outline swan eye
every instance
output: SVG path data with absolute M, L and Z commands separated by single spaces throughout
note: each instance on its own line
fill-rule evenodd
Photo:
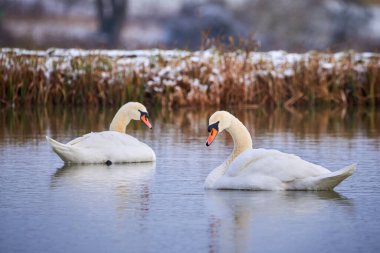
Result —
M 208 126 L 208 132 L 212 132 L 211 131 L 213 128 L 217 130 L 218 132 L 219 130 L 219 126 L 218 128 L 219 121 L 217 121 L 217 122 Z
M 144 112 L 140 110 L 138 110 L 140 113 L 140 118 L 144 116 L 145 115 L 148 119 L 149 117 L 149 113 L 148 112 Z

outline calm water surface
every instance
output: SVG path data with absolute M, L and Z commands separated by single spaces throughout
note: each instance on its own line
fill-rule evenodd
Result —
M 232 139 L 225 134 L 220 134 L 211 147 L 205 147 L 207 120 L 214 110 L 190 111 L 151 111 L 154 130 L 149 130 L 137 122 L 127 128 L 127 132 L 150 145 L 156 151 L 157 161 L 152 163 L 104 166 L 100 165 L 65 166 L 45 142 L 45 134 L 64 142 L 90 131 L 100 131 L 106 129 L 114 114 L 116 109 L 98 110 L 92 109 L 40 110 L 2 110 L 0 112 L 0 252 L 319 252 L 380 252 L 380 113 L 374 110 L 352 111 L 333 110 L 305 111 L 232 110 L 248 127 L 252 134 L 255 147 L 275 148 L 285 152 L 297 154 L 306 159 L 335 170 L 352 163 L 358 163 L 358 171 L 331 192 L 259 192 L 237 191 L 207 191 L 203 189 L 203 182 L 210 171 L 224 161 L 232 149 Z

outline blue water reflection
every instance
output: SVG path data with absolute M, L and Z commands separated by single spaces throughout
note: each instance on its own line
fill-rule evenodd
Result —
M 307 111 L 265 110 L 232 110 L 246 125 L 251 133 L 255 147 L 274 148 L 285 152 L 298 154 L 305 159 L 322 165 L 332 170 L 336 170 L 354 162 L 358 163 L 358 171 L 336 188 L 336 192 L 259 192 L 237 191 L 207 191 L 203 189 L 203 183 L 208 173 L 226 159 L 232 149 L 232 140 L 227 134 L 220 134 L 211 147 L 206 148 L 207 119 L 214 110 L 151 111 L 153 130 L 149 131 L 139 123 L 134 123 L 126 129 L 128 133 L 151 146 L 156 151 L 157 159 L 155 163 L 112 165 L 65 165 L 46 143 L 45 134 L 64 142 L 90 131 L 100 131 L 106 129 L 116 109 L 47 109 L 41 110 L 0 110 L 0 252 L 312 252 L 380 252 L 380 169 L 380 113 L 375 110 L 342 111 L 338 110 Z

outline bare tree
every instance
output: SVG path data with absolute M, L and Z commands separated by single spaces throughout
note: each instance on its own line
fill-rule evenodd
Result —
M 7 2 L 6 0 L 0 0 L 0 37 L 1 37 L 3 37 L 3 20 L 5 13 Z M 1 42 L 1 38 L 0 39 Z
M 108 47 L 115 47 L 119 44 L 120 34 L 125 20 L 127 15 L 128 0 L 96 0 L 96 6 L 99 25 L 99 32 L 105 36 L 105 42 Z
M 358 33 L 364 25 L 368 23 L 371 15 L 363 1 L 364 0 L 340 0 L 340 9 L 334 13 L 334 20 L 337 24 L 333 35 L 334 42 L 338 44 L 345 44 L 350 43 L 351 38 L 359 38 Z

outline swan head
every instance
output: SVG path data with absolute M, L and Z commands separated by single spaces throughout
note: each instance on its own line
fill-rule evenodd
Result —
M 208 129 L 209 135 L 207 139 L 206 146 L 212 145 L 211 144 L 217 135 L 217 134 L 230 127 L 231 126 L 232 118 L 233 117 L 229 112 L 223 111 L 216 111 L 209 119 L 209 124 Z
M 126 110 L 128 114 L 129 117 L 134 120 L 140 120 L 147 126 L 151 129 L 152 129 L 152 126 L 148 119 L 149 118 L 149 114 L 145 106 L 142 104 L 138 102 L 130 102 L 126 104 Z

